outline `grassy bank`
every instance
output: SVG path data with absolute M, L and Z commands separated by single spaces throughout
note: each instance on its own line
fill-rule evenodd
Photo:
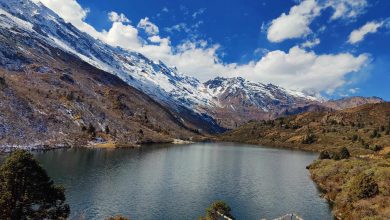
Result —
M 390 159 L 386 159 L 378 157 L 354 158 L 337 161 L 329 159 L 315 161 L 308 167 L 312 178 L 323 191 L 325 197 L 333 203 L 333 211 L 336 217 L 340 219 L 390 219 Z

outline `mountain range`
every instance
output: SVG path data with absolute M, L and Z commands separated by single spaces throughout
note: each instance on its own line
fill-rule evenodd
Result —
M 18 146 L 51 146 L 85 144 L 93 137 L 104 142 L 126 143 L 168 142 L 174 139 L 187 139 L 199 137 L 203 135 L 219 133 L 235 128 L 252 120 L 272 119 L 282 116 L 311 111 L 325 110 L 329 111 L 355 107 L 362 104 L 384 102 L 379 98 L 352 97 L 339 100 L 327 101 L 320 97 L 282 88 L 276 85 L 253 82 L 240 78 L 226 78 L 218 77 L 203 83 L 196 78 L 187 76 L 174 67 L 169 67 L 161 61 L 154 61 L 137 52 L 111 46 L 79 30 L 40 3 L 35 3 L 29 0 L 0 0 L 0 145 L 9 147 Z

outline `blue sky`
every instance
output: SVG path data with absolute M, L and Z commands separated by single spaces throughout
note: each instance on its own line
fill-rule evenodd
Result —
M 110 44 L 141 52 L 154 59 L 160 59 L 171 65 L 177 66 L 181 72 L 198 78 L 203 81 L 216 76 L 242 76 L 251 80 L 266 83 L 271 82 L 288 88 L 320 93 L 325 96 L 332 98 L 355 95 L 370 96 L 378 96 L 390 101 L 390 90 L 388 85 L 390 81 L 390 23 L 390 0 L 309 0 L 305 1 L 293 0 L 216 0 L 212 1 L 200 0 L 196 1 L 182 0 L 111 0 L 107 1 L 69 0 L 69 8 L 74 9 L 71 14 L 67 13 L 62 0 L 40 0 L 45 4 L 77 27 Z M 52 2 L 59 2 L 62 6 L 57 5 Z M 85 23 L 92 27 L 86 28 Z

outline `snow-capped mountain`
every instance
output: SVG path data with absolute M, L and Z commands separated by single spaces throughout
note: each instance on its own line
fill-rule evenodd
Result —
M 65 52 L 73 55 L 97 68 L 117 76 L 129 85 L 143 92 L 162 105 L 170 109 L 181 121 L 191 121 L 209 132 L 216 132 L 221 131 L 220 127 L 232 128 L 251 119 L 268 119 L 287 114 L 296 108 L 317 103 L 321 100 L 316 97 L 299 92 L 285 89 L 271 84 L 263 84 L 248 81 L 242 78 L 216 78 L 205 83 L 201 82 L 195 78 L 184 75 L 175 68 L 169 67 L 160 61 L 156 62 L 137 52 L 111 46 L 86 34 L 65 21 L 52 11 L 39 3 L 35 3 L 30 0 L 0 0 L 0 30 L 11 35 L 17 35 L 23 39 L 15 48 L 0 48 L 0 64 L 4 67 L 11 70 L 22 70 L 29 62 L 28 58 L 32 48 L 41 53 L 48 53 L 48 49 L 43 45 L 48 44 Z M 40 71 L 50 71 L 50 62 L 45 66 L 40 67 Z
M 232 128 L 236 127 L 250 120 L 270 119 L 288 114 L 290 111 L 297 112 L 296 108 L 319 103 L 320 98 L 308 95 L 298 91 L 289 90 L 270 84 L 255 83 L 244 79 L 240 77 L 234 78 L 226 78 L 218 77 L 204 83 L 208 91 L 219 106 L 214 109 L 213 113 L 218 122 L 225 127 Z
M 239 99 L 242 106 L 254 106 L 260 108 L 264 111 L 267 112 L 273 109 L 277 105 L 289 105 L 297 103 L 297 101 L 318 101 L 318 98 L 313 96 L 307 95 L 301 92 L 285 89 L 272 84 L 266 84 L 251 82 L 240 77 L 232 78 L 217 77 L 204 83 L 208 91 L 214 98 L 218 100 L 219 106 L 224 105 L 222 106 L 232 105 Z
M 12 56 L 3 56 L 3 65 L 9 69 L 20 70 L 29 62 L 23 57 L 24 60 L 17 59 L 17 54 L 26 54 L 30 47 L 41 50 L 42 54 L 46 52 L 42 42 L 58 48 L 66 52 L 74 55 L 93 66 L 117 76 L 131 86 L 145 93 L 164 106 L 168 107 L 177 114 L 179 118 L 185 116 L 188 120 L 197 121 L 203 121 L 208 124 L 205 128 L 211 132 L 215 132 L 221 130 L 205 112 L 203 108 L 212 108 L 214 103 L 210 102 L 211 98 L 209 94 L 205 91 L 204 85 L 194 78 L 186 76 L 178 72 L 175 68 L 171 68 L 160 62 L 156 62 L 151 60 L 139 53 L 111 46 L 100 41 L 79 30 L 72 25 L 66 22 L 52 11 L 40 3 L 35 3 L 29 0 L 17 0 L 13 1 L 5 0 L 0 0 L 0 28 L 14 34 L 23 36 L 24 41 L 17 46 L 17 51 L 4 48 L 3 53 L 12 53 Z
M 113 47 L 93 38 L 87 34 L 80 31 L 72 25 L 67 23 L 55 13 L 40 3 L 35 3 L 29 0 L 17 0 L 13 1 L 5 0 L 1 0 L 0 3 L 2 17 L 0 21 L 3 27 L 12 28 L 16 27 L 22 30 L 23 34 L 37 36 L 53 45 L 77 56 L 90 64 L 119 77 L 130 85 L 142 91 L 156 99 L 170 105 L 170 106 L 180 100 L 181 105 L 192 108 L 196 105 L 209 106 L 208 100 L 210 100 L 209 94 L 202 92 L 203 85 L 196 79 L 179 73 L 176 69 L 168 67 L 161 62 L 155 62 L 136 52 L 125 50 L 117 47 Z

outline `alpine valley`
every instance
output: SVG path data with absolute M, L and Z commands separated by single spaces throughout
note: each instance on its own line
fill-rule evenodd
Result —
M 311 95 L 282 88 L 276 85 L 253 82 L 240 78 L 226 78 L 218 77 L 203 83 L 196 78 L 187 76 L 174 67 L 169 67 L 161 61 L 154 61 L 139 53 L 108 45 L 79 30 L 40 3 L 35 3 L 29 0 L 0 0 L 0 150 L 6 151 L 12 148 L 51 148 L 86 145 L 133 146 L 144 143 L 159 143 L 172 142 L 176 139 L 185 140 L 197 140 L 238 127 L 252 120 L 274 119 L 283 116 L 312 111 L 331 111 L 354 107 L 364 104 L 383 102 L 380 98 L 355 97 L 332 101 L 328 101 L 316 95 Z

